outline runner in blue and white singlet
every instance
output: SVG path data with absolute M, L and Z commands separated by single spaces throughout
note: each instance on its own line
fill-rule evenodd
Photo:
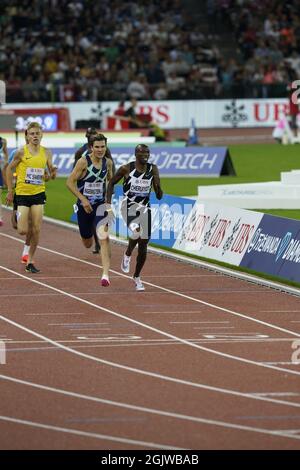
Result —
M 87 154 L 79 159 L 74 168 L 67 181 L 67 186 L 72 193 L 77 197 L 76 210 L 79 229 L 82 241 L 85 247 L 90 248 L 93 243 L 93 234 L 95 229 L 101 246 L 101 253 L 103 269 L 103 273 L 101 281 L 102 286 L 107 286 L 110 284 L 108 275 L 110 263 L 110 255 L 108 229 L 108 214 L 105 203 L 106 183 L 112 176 L 113 168 L 111 160 L 105 158 L 107 140 L 104 135 L 99 134 L 91 141 L 91 153 Z

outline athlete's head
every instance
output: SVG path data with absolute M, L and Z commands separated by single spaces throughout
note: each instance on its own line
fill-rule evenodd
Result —
M 37 145 L 39 144 L 42 138 L 42 126 L 37 122 L 32 121 L 34 122 L 29 123 L 29 124 L 25 130 L 25 137 L 26 143 L 30 144 Z
M 136 160 L 140 162 L 142 164 L 144 164 L 148 162 L 150 155 L 150 150 L 148 146 L 144 144 L 140 144 L 135 147 L 135 154 Z
M 90 127 L 86 130 L 86 134 L 85 135 L 87 139 L 89 145 L 90 145 L 91 139 L 97 135 L 98 133 L 97 129 L 94 127 Z
M 91 139 L 90 146 L 92 152 L 95 157 L 99 158 L 103 158 L 105 154 L 107 147 L 107 138 L 102 134 L 97 134 L 96 136 Z

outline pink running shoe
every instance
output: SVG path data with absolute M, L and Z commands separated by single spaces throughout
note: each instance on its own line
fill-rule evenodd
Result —
M 4 223 L 2 219 L 0 219 L 0 227 L 3 226 Z
M 23 255 L 21 258 L 21 263 L 26 264 L 27 264 L 29 255 Z
M 103 287 L 107 287 L 110 286 L 110 282 L 107 276 L 103 276 L 101 280 L 101 284 Z

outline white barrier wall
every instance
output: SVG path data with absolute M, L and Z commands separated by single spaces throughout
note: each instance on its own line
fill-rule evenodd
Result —
M 277 98 L 277 99 L 204 100 L 152 101 L 139 101 L 137 108 L 137 113 L 151 113 L 153 118 L 163 129 L 190 128 L 192 118 L 194 118 L 196 127 L 203 128 L 263 127 L 274 127 L 281 114 L 288 109 L 288 99 Z M 118 102 L 101 102 L 101 108 L 97 102 L 74 103 L 41 103 L 7 104 L 2 108 L 7 109 L 34 108 L 65 107 L 69 108 L 72 129 L 75 129 L 75 120 L 99 119 L 99 111 L 103 113 L 103 119 L 102 128 L 105 128 L 105 116 L 112 115 L 118 106 Z M 125 108 L 129 107 L 129 102 L 126 102 Z

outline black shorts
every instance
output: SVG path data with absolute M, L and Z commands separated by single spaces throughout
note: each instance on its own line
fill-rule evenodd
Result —
M 80 234 L 83 239 L 88 239 L 92 237 L 94 233 L 94 230 L 100 222 L 105 225 L 105 219 L 108 215 L 107 211 L 105 210 L 106 206 L 104 202 L 101 203 L 98 203 L 92 206 L 93 210 L 91 213 L 87 213 L 82 206 L 77 203 L 78 210 L 77 213 L 77 218 L 79 229 Z
M 3 182 L 2 171 L 0 167 L 0 188 L 4 187 L 3 186 Z
M 16 194 L 14 204 L 15 202 L 17 206 L 23 206 L 30 207 L 34 205 L 44 205 L 46 201 L 46 197 L 45 192 L 44 192 L 34 195 L 17 195 Z
M 128 199 L 123 199 L 121 206 L 121 211 L 122 217 L 127 226 L 131 232 L 137 229 L 140 231 L 140 237 L 145 240 L 150 240 L 151 236 L 151 226 L 152 222 L 151 215 L 151 208 L 148 206 L 144 206 L 140 204 L 136 203 L 129 202 Z
M 17 205 L 16 198 L 16 194 L 14 194 L 13 201 L 13 210 L 16 211 L 17 211 Z

